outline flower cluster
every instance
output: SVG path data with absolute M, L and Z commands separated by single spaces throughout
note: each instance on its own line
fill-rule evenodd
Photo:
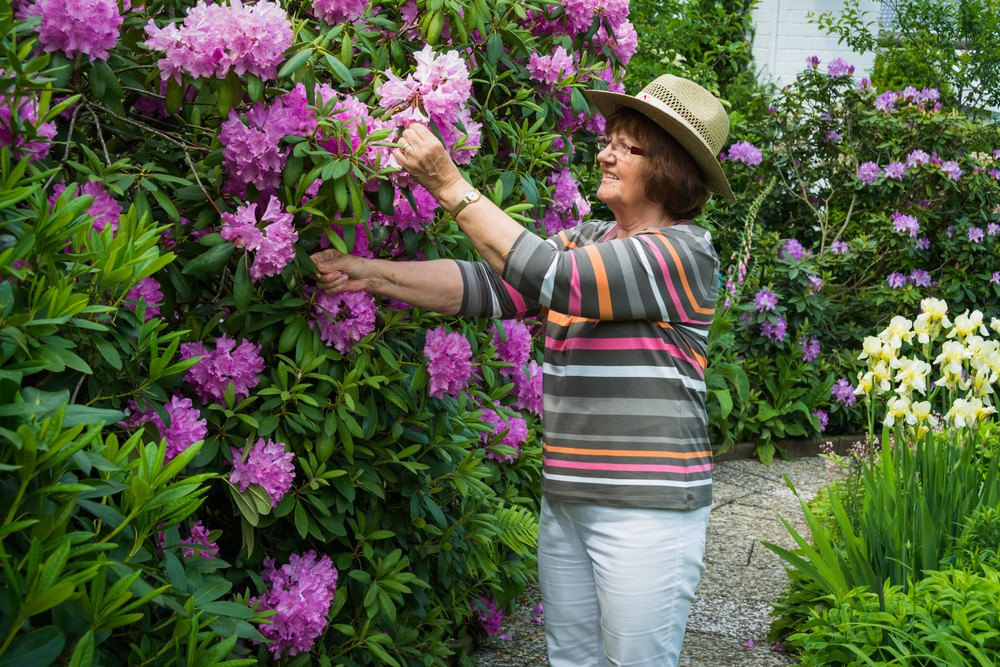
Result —
M 416 206 L 415 211 L 410 201 L 403 193 L 401 188 L 396 188 L 394 203 L 394 215 L 388 215 L 380 213 L 376 214 L 376 221 L 385 226 L 394 226 L 400 231 L 408 229 L 419 232 L 423 230 L 424 226 L 432 222 L 439 206 L 435 198 L 423 186 L 415 185 L 409 189 Z
M 265 277 L 279 274 L 295 255 L 294 243 L 298 240 L 298 234 L 292 223 L 293 216 L 283 208 L 277 197 L 271 195 L 261 221 L 270 223 L 262 229 L 257 227 L 256 211 L 257 203 L 238 207 L 235 214 L 222 213 L 223 221 L 221 235 L 223 239 L 231 241 L 239 248 L 255 253 L 253 262 L 249 270 L 251 280 L 258 281 Z
M 201 521 L 196 521 L 192 527 L 190 537 L 181 540 L 181 545 L 190 545 L 192 546 L 182 548 L 182 552 L 185 557 L 218 557 L 219 553 L 219 549 L 216 543 L 210 540 L 210 531 L 203 525 Z
M 777 316 L 774 323 L 768 320 L 763 321 L 760 326 L 762 336 L 773 342 L 782 343 L 786 339 L 787 333 L 787 322 L 783 317 Z
M 887 91 L 876 97 L 875 106 L 877 110 L 887 114 L 895 110 L 895 105 L 899 102 L 917 105 L 919 109 L 924 109 L 926 103 L 935 102 L 941 97 L 938 89 L 928 88 L 919 91 L 912 86 L 908 86 L 902 91 Z M 933 109 L 938 112 L 942 106 L 938 102 Z
M 591 209 L 589 201 L 581 194 L 578 182 L 572 173 L 571 169 L 567 166 L 554 171 L 549 178 L 549 183 L 552 187 L 552 202 L 549 206 L 546 214 L 541 221 L 547 234 L 551 236 L 564 229 L 569 229 L 581 223 L 584 217 L 590 213 Z
M 160 285 L 152 276 L 143 279 L 133 287 L 129 291 L 126 296 L 126 301 L 141 301 L 145 306 L 145 314 L 144 321 L 148 321 L 158 316 L 160 312 L 160 305 L 163 299 L 163 294 L 159 291 Z M 132 304 L 128 304 L 129 309 L 135 312 L 137 306 Z
M 200 411 L 193 406 L 192 400 L 175 394 L 163 407 L 170 419 L 170 427 L 166 426 L 159 414 L 148 404 L 145 410 L 140 411 L 137 402 L 129 398 L 128 421 L 118 422 L 121 427 L 131 429 L 148 422 L 155 424 L 161 439 L 165 440 L 165 461 L 170 461 L 193 444 L 205 439 L 207 432 L 207 419 L 200 419 Z
M 755 296 L 755 301 L 754 308 L 756 312 L 769 311 L 775 310 L 777 303 L 777 295 L 766 289 L 757 292 Z
M 234 469 L 229 475 L 229 481 L 234 484 L 239 484 L 241 492 L 246 491 L 251 484 L 257 484 L 266 489 L 273 508 L 291 488 L 294 479 L 293 452 L 286 452 L 285 445 L 260 438 L 250 449 L 245 461 L 243 460 L 245 447 L 238 450 L 231 448 Z
M 340 23 L 348 23 L 353 22 L 362 16 L 370 5 L 370 0 L 314 0 L 312 6 L 313 14 L 331 26 Z
M 802 260 L 806 253 L 805 249 L 799 241 L 795 239 L 789 239 L 783 246 L 779 252 L 779 256 L 783 258 L 790 258 L 795 261 L 799 261 Z
M 265 0 L 245 5 L 239 0 L 231 0 L 230 4 L 206 4 L 204 0 L 199 0 L 195 7 L 191 8 L 180 27 L 174 22 L 159 29 L 151 18 L 145 29 L 148 35 L 147 45 L 151 50 L 165 52 L 158 63 L 163 81 L 173 77 L 180 85 L 183 72 L 194 78 L 207 77 L 225 78 L 230 70 L 241 76 L 248 73 L 265 80 L 275 79 L 277 75 L 276 67 L 283 59 L 284 51 L 291 45 L 292 29 L 285 11 L 275 2 Z
M 35 138 L 29 139 L 18 128 L 29 124 L 35 126 L 38 120 L 38 100 L 34 98 L 23 98 L 17 102 L 9 101 L 6 96 L 0 95 L 0 145 L 9 147 L 14 157 L 19 159 L 27 157 L 30 162 L 43 159 L 49 154 L 50 142 L 57 135 L 57 129 L 54 121 L 44 122 L 37 126 Z
M 319 327 L 320 337 L 324 342 L 332 345 L 340 354 L 348 354 L 358 342 L 374 330 L 377 312 L 374 297 L 366 292 L 345 292 L 329 295 L 317 289 L 313 298 L 314 309 L 310 329 L 314 326 Z M 310 292 L 313 288 L 306 287 L 303 291 Z
M 821 345 L 820 341 L 816 336 L 808 339 L 800 341 L 800 347 L 803 354 L 802 358 L 804 362 L 810 362 L 814 360 L 819 356 L 821 349 Z
M 504 362 L 512 364 L 512 366 L 499 369 L 502 376 L 510 376 L 522 373 L 525 365 L 528 361 L 531 354 L 531 334 L 527 326 L 516 320 L 501 320 L 505 336 L 501 337 L 499 329 L 495 328 L 493 338 L 493 343 L 497 349 L 499 359 Z
M 858 169 L 857 172 L 857 178 L 867 185 L 873 185 L 880 175 L 881 175 L 882 171 L 878 164 L 871 161 L 863 163 Z
M 197 357 L 203 357 L 187 371 L 184 378 L 194 389 L 203 404 L 222 403 L 229 383 L 233 383 L 237 402 L 247 397 L 250 390 L 258 384 L 259 380 L 258 374 L 264 370 L 264 362 L 260 355 L 260 345 L 255 345 L 245 340 L 236 348 L 236 339 L 230 339 L 224 335 L 215 341 L 215 350 L 210 353 L 201 342 L 185 343 L 180 346 L 181 356 L 185 360 Z
M 31 17 L 41 17 L 42 21 L 36 28 L 41 46 L 47 54 L 60 49 L 71 61 L 79 53 L 87 56 L 91 62 L 108 59 L 108 50 L 115 47 L 124 20 L 118 10 L 118 3 L 114 0 L 38 0 L 31 4 L 24 5 L 18 12 L 18 20 L 24 20 Z
M 527 424 L 525 420 L 518 417 L 511 416 L 506 419 L 491 408 L 483 408 L 483 415 L 482 420 L 492 426 L 492 431 L 488 433 L 482 433 L 481 437 L 484 445 L 490 447 L 488 458 L 500 461 L 512 462 L 516 460 L 520 451 L 520 445 L 527 440 L 528 436 Z M 501 454 L 494 451 L 490 443 L 506 430 L 506 434 L 497 444 L 510 447 L 515 450 L 513 454 Z
M 499 609 L 495 599 L 480 595 L 478 603 L 482 608 L 481 610 L 475 603 L 470 603 L 475 616 L 481 627 L 491 636 L 495 636 L 498 634 L 503 621 L 503 612 Z
M 841 58 L 836 58 L 828 64 L 827 70 L 830 77 L 833 78 L 842 78 L 852 76 L 855 70 L 854 66 L 849 64 Z
M 429 391 L 431 397 L 442 398 L 445 393 L 457 397 L 466 386 L 472 373 L 471 346 L 467 338 L 459 332 L 446 332 L 443 326 L 427 331 L 424 355 L 428 357 Z
M 414 122 L 426 125 L 433 121 L 441 133 L 445 146 L 453 155 L 453 159 L 460 164 L 469 164 L 480 144 L 481 125 L 471 120 L 471 113 L 467 105 L 471 92 L 471 85 L 468 69 L 459 52 L 452 50 L 436 56 L 431 45 L 414 54 L 417 64 L 415 71 L 404 79 L 400 79 L 391 69 L 385 71 L 387 80 L 379 90 L 381 108 L 393 112 L 392 121 L 395 126 L 403 128 Z M 464 146 L 459 147 L 459 139 L 466 134 Z
M 542 370 L 534 360 L 529 360 L 527 370 L 519 372 L 514 375 L 515 393 L 516 398 L 515 407 L 531 411 L 540 417 L 543 411 L 542 384 Z
M 735 160 L 751 166 L 755 166 L 761 164 L 762 160 L 762 150 L 745 141 L 741 141 L 731 145 L 725 157 L 731 160 Z
M 564 47 L 558 46 L 550 56 L 541 56 L 536 52 L 532 52 L 527 67 L 531 80 L 537 81 L 546 84 L 549 92 L 553 92 L 559 82 L 576 74 L 576 70 L 573 60 Z
M 855 387 L 845 378 L 841 378 L 833 386 L 831 392 L 832 396 L 836 402 L 847 407 L 851 407 L 856 403 L 857 399 L 855 392 Z
M 112 230 L 112 234 L 116 234 L 122 213 L 122 207 L 98 182 L 88 181 L 81 187 L 77 187 L 77 196 L 90 196 L 93 200 L 88 213 L 93 219 L 93 229 L 98 232 L 102 232 L 110 223 Z M 62 195 L 66 188 L 64 184 L 60 183 L 53 186 L 53 193 L 49 199 L 50 206 L 55 204 L 60 195 Z
M 903 214 L 899 212 L 894 212 L 892 216 L 892 222 L 894 230 L 901 234 L 908 233 L 911 238 L 916 238 L 920 229 L 920 225 L 915 216 Z
M 327 616 L 338 584 L 338 572 L 327 555 L 319 557 L 313 549 L 301 555 L 293 554 L 289 555 L 289 563 L 276 569 L 274 559 L 264 558 L 265 569 L 260 577 L 271 586 L 261 598 L 251 598 L 250 603 L 260 601 L 259 610 L 277 610 L 277 615 L 270 617 L 271 625 L 259 625 L 260 633 L 273 642 L 267 646 L 276 660 L 284 655 L 293 656 L 300 652 L 310 650 L 327 624 Z
M 596 18 L 600 17 L 607 20 L 616 34 L 619 28 L 627 19 L 629 12 L 629 0 L 562 0 L 562 4 L 565 11 L 570 29 L 575 33 L 586 32 L 591 26 Z

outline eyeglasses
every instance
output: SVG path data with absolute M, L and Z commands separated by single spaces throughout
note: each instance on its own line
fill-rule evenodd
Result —
M 610 146 L 612 153 L 619 157 L 623 157 L 627 153 L 638 156 L 644 156 L 644 149 L 629 145 L 620 139 L 613 139 L 604 135 L 597 136 L 597 146 L 600 153 Z

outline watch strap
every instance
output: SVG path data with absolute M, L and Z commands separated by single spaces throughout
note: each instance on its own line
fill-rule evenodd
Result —
M 451 216 L 454 218 L 467 206 L 472 203 L 478 201 L 481 195 L 477 189 L 473 188 L 467 192 L 463 198 L 451 212 Z

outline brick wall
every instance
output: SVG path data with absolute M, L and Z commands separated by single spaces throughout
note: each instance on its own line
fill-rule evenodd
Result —
M 825 64 L 839 56 L 856 67 L 855 78 L 859 79 L 869 73 L 875 58 L 869 54 L 862 56 L 853 52 L 846 44 L 837 44 L 837 36 L 829 36 L 816 25 L 808 22 L 807 14 L 811 12 L 818 14 L 843 9 L 843 0 L 760 0 L 758 7 L 751 12 L 756 31 L 753 47 L 755 65 L 762 80 L 771 79 L 780 87 L 794 80 L 796 76 L 806 65 L 806 57 L 818 55 L 822 62 L 820 66 L 825 72 Z M 879 16 L 881 2 L 874 0 L 861 0 L 861 9 L 870 13 L 866 20 L 872 21 Z

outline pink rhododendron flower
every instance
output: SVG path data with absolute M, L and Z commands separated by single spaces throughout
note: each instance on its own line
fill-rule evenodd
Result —
M 173 77 L 181 84 L 183 72 L 195 78 L 204 77 L 225 78 L 231 69 L 241 76 L 249 72 L 265 80 L 275 79 L 277 75 L 276 67 L 284 58 L 284 51 L 291 45 L 292 29 L 285 11 L 277 3 L 266 0 L 244 5 L 240 0 L 231 0 L 230 4 L 207 4 L 202 0 L 189 10 L 182 24 L 170 23 L 160 29 L 151 18 L 145 29 L 148 35 L 147 46 L 154 51 L 164 51 L 164 56 L 158 63 L 163 80 Z
M 866 76 L 858 82 L 857 86 L 858 90 L 863 91 L 870 90 L 868 89 L 874 90 L 872 82 Z
M 321 340 L 330 344 L 342 354 L 348 354 L 358 342 L 374 330 L 377 312 L 374 296 L 366 292 L 345 292 L 329 295 L 321 290 L 315 290 L 313 301 L 315 306 L 310 327 L 319 326 Z M 303 291 L 312 292 L 313 288 L 306 287 Z
M 552 55 L 542 56 L 536 52 L 532 52 L 527 67 L 531 80 L 547 84 L 549 92 L 553 90 L 560 81 L 576 74 L 576 70 L 572 58 L 563 46 L 557 46 Z
M 302 651 L 309 651 L 327 624 L 327 616 L 338 584 L 338 573 L 328 555 L 319 556 L 313 549 L 301 555 L 290 554 L 289 563 L 277 569 L 272 558 L 264 558 L 265 569 L 260 577 L 271 586 L 261 598 L 251 598 L 250 605 L 260 599 L 259 610 L 277 610 L 277 614 L 269 619 L 272 624 L 259 626 L 260 633 L 273 642 L 267 646 L 273 657 L 277 659 L 284 655 L 293 656 Z
M 255 253 L 253 263 L 250 267 L 249 273 L 252 280 L 257 281 L 265 277 L 279 274 L 295 255 L 294 244 L 298 239 L 298 234 L 292 223 L 293 216 L 282 207 L 280 200 L 271 195 L 261 221 L 270 223 L 261 230 L 257 228 L 256 213 L 257 202 L 239 207 L 235 214 L 222 213 L 223 224 L 221 234 L 223 239 L 233 241 L 236 246 Z
M 602 45 L 610 46 L 621 63 L 627 65 L 638 48 L 638 35 L 631 20 L 625 19 L 614 31 L 614 38 L 608 34 L 603 24 L 599 28 L 595 36 Z
M 219 556 L 219 548 L 215 542 L 210 541 L 210 531 L 203 525 L 201 521 L 196 521 L 193 525 L 191 531 L 191 536 L 181 540 L 181 544 L 193 545 L 194 546 L 182 548 L 182 552 L 185 557 L 197 557 L 214 558 Z
M 529 360 L 527 369 L 514 374 L 515 394 L 516 398 L 515 407 L 528 410 L 541 417 L 543 412 L 543 389 L 542 368 L 533 360 Z
M 181 397 L 176 394 L 163 406 L 171 421 L 169 428 L 151 406 L 147 406 L 145 410 L 139 411 L 138 404 L 129 398 L 129 419 L 117 425 L 130 430 L 147 422 L 152 422 L 157 428 L 160 438 L 166 440 L 165 461 L 170 461 L 193 444 L 204 439 L 207 433 L 207 419 L 199 419 L 200 411 L 194 407 L 191 399 Z
M 508 417 L 509 422 L 495 411 L 489 408 L 483 408 L 482 420 L 493 427 L 491 433 L 481 433 L 482 443 L 487 446 L 501 433 L 508 432 L 498 444 L 509 446 L 515 450 L 514 454 L 504 455 L 494 452 L 490 446 L 488 458 L 503 462 L 512 462 L 516 460 L 520 451 L 520 445 L 527 440 L 528 436 L 527 422 L 519 417 Z
M 579 33 L 586 32 L 598 16 L 606 19 L 616 33 L 618 28 L 626 19 L 629 12 L 629 0 L 562 0 L 568 26 L 572 33 Z
M 484 595 L 480 595 L 479 602 L 485 610 L 481 610 L 473 603 L 469 603 L 472 607 L 474 614 L 481 627 L 491 636 L 495 636 L 498 634 L 503 621 L 503 612 L 498 607 L 495 600 L 492 597 L 488 598 Z
M 50 142 L 57 135 L 57 129 L 54 121 L 46 122 L 37 127 L 36 136 L 30 140 L 17 126 L 36 125 L 39 100 L 29 97 L 23 98 L 15 105 L 14 100 L 0 94 L 0 145 L 9 147 L 13 156 L 17 159 L 27 157 L 30 162 L 43 159 L 49 154 Z
M 799 241 L 795 239 L 789 239 L 783 246 L 779 252 L 779 256 L 783 258 L 790 258 L 795 261 L 801 260 L 805 255 L 805 249 Z
M 162 303 L 163 295 L 159 290 L 160 284 L 151 276 L 143 279 L 130 290 L 126 296 L 126 301 L 142 301 L 145 305 L 145 317 L 144 321 L 148 321 L 158 316 L 160 311 L 159 305 Z M 128 303 L 129 309 L 135 312 L 136 306 Z
M 362 16 L 370 5 L 370 0 L 314 0 L 312 6 L 313 14 L 329 25 L 354 21 Z
M 504 362 L 513 364 L 513 366 L 499 369 L 502 376 L 511 376 L 518 373 L 522 373 L 524 366 L 531 356 L 531 334 L 527 326 L 516 320 L 502 320 L 506 341 L 501 340 L 499 329 L 494 328 L 493 342 L 497 349 L 499 359 Z
M 231 448 L 234 469 L 229 475 L 229 481 L 234 484 L 239 484 L 241 492 L 246 491 L 251 484 L 257 484 L 267 490 L 273 508 L 290 489 L 294 479 L 293 452 L 286 452 L 284 443 L 278 443 L 260 438 L 251 448 L 245 462 L 242 460 L 245 448 Z
M 930 240 L 925 237 L 923 238 L 918 238 L 916 244 L 915 242 L 915 247 L 919 250 L 925 250 L 929 249 L 930 245 Z
M 98 232 L 103 231 L 107 225 L 111 225 L 113 235 L 116 234 L 122 213 L 122 206 L 105 191 L 100 183 L 93 181 L 87 181 L 82 187 L 77 186 L 76 196 L 90 195 L 93 201 L 87 213 L 93 218 L 93 229 Z M 65 191 L 66 187 L 62 182 L 53 186 L 53 193 L 49 198 L 49 205 L 53 206 L 59 197 Z
M 213 403 L 223 404 L 225 392 L 229 383 L 233 382 L 235 389 L 235 398 L 237 402 L 249 396 L 249 391 L 259 383 L 258 373 L 264 371 L 264 363 L 260 355 L 260 345 L 255 345 L 245 340 L 236 348 L 236 339 L 230 339 L 224 335 L 215 341 L 216 349 L 210 353 L 201 342 L 185 343 L 180 346 L 182 359 L 186 360 L 198 356 L 202 357 L 185 375 L 184 380 L 192 386 L 203 404 L 207 405 Z
M 457 332 L 447 333 L 443 327 L 438 327 L 427 332 L 424 354 L 428 358 L 429 392 L 431 397 L 442 398 L 447 393 L 457 397 L 466 386 L 472 373 L 471 346 L 465 336 Z
M 400 188 L 396 188 L 394 203 L 395 215 L 376 214 L 376 221 L 385 226 L 395 226 L 400 230 L 411 229 L 418 232 L 423 230 L 425 226 L 433 222 L 435 214 L 439 206 L 435 198 L 422 186 L 416 185 L 409 189 L 418 208 L 414 211 L 409 201 L 402 192 Z
M 78 52 L 87 56 L 91 62 L 108 59 L 108 50 L 115 47 L 123 20 L 118 10 L 118 3 L 113 0 L 38 0 L 31 4 L 22 5 L 17 17 L 22 20 L 32 17 L 42 17 L 42 22 L 36 28 L 41 46 L 47 54 L 60 49 L 68 58 L 73 59 Z
M 756 312 L 773 311 L 777 305 L 777 296 L 766 288 L 757 292 L 755 296 L 755 304 L 754 308 Z
M 808 295 L 818 294 L 822 289 L 824 282 L 822 279 L 817 276 L 810 275 L 806 277 L 809 284 L 809 288 Z
M 762 151 L 746 141 L 742 141 L 734 144 L 730 147 L 727 154 L 729 159 L 739 161 L 751 166 L 755 166 L 761 164 L 762 160 Z

